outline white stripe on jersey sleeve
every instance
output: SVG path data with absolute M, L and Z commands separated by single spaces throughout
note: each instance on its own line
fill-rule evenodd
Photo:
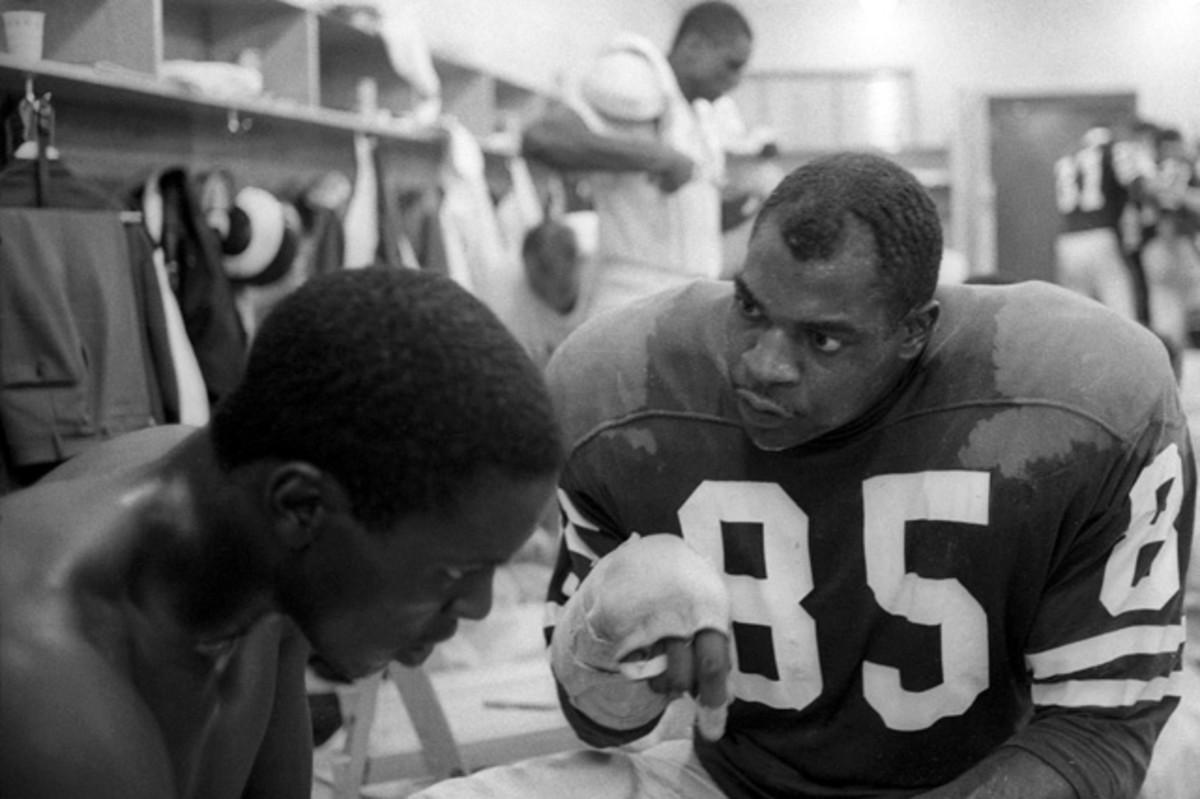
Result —
M 564 532 L 565 543 L 569 551 L 581 556 L 593 563 L 597 561 L 599 557 L 592 548 L 585 543 L 579 534 L 580 529 L 596 532 L 600 529 L 585 517 L 574 505 L 565 491 L 558 489 L 557 494 L 560 505 L 567 519 Z
M 580 529 L 597 532 L 599 528 L 588 520 L 575 506 L 565 491 L 557 489 L 557 497 L 566 519 L 563 532 L 563 539 L 568 551 L 584 558 L 593 564 L 599 559 L 598 555 L 583 539 L 580 534 Z M 547 601 L 544 613 L 544 624 L 548 627 L 556 626 L 563 606 L 553 601 Z M 573 571 L 567 575 L 561 587 L 564 597 L 568 598 L 574 594 L 582 581 Z
M 1102 665 L 1122 656 L 1169 653 L 1178 649 L 1185 639 L 1183 624 L 1162 626 L 1137 626 L 1114 631 L 1040 652 L 1026 654 L 1025 660 L 1035 680 L 1066 674 Z
M 1159 677 L 1148 681 L 1138 680 L 1079 680 L 1045 684 L 1037 684 L 1032 687 L 1032 699 L 1037 706 L 1081 707 L 1085 706 L 1108 707 L 1128 707 L 1140 702 L 1159 702 L 1166 696 L 1181 696 L 1182 670 L 1173 672 L 1169 677 Z
M 543 624 L 543 628 L 552 628 L 557 627 L 563 610 L 564 605 L 558 603 L 554 601 L 548 601 L 544 603 Z

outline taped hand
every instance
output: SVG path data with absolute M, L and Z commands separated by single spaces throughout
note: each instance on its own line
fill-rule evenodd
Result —
M 553 671 L 574 705 L 593 720 L 613 729 L 631 729 L 648 723 L 662 713 L 671 700 L 686 692 L 699 699 L 702 732 L 719 737 L 729 693 L 726 683 L 731 666 L 729 647 L 729 598 L 721 577 L 705 559 L 675 535 L 658 534 L 642 537 L 635 536 L 601 559 L 569 600 L 551 641 Z

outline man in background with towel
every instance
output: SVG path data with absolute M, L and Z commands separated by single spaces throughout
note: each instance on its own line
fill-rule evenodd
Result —
M 752 52 L 752 31 L 743 13 L 727 2 L 704 2 L 691 7 L 682 18 L 670 50 L 665 55 L 646 37 L 627 33 L 616 37 L 596 58 L 562 105 L 557 105 L 523 131 L 523 155 L 561 170 L 584 172 L 599 221 L 592 314 L 697 278 L 716 278 L 721 274 L 723 209 L 730 229 L 752 214 L 754 207 L 746 195 L 724 198 L 725 164 L 718 120 L 711 103 L 736 87 Z

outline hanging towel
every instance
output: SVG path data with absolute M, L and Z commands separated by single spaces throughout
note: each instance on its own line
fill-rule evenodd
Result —
M 343 264 L 345 268 L 361 268 L 371 265 L 375 262 L 380 243 L 379 234 L 379 189 L 374 155 L 375 143 L 372 137 L 362 133 L 356 133 L 354 139 L 356 171 L 353 189 L 344 218 L 345 248 Z
M 439 212 L 449 276 L 494 308 L 505 283 L 505 277 L 515 273 L 520 267 L 510 260 L 486 183 L 483 152 L 474 136 L 459 122 L 449 119 L 444 122 L 448 138 L 447 153 L 440 170 L 443 197 Z

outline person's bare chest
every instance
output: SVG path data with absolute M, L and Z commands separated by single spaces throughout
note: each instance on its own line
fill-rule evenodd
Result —
M 144 647 L 136 654 L 132 676 L 137 690 L 157 720 L 163 734 L 181 797 L 239 796 L 253 764 L 270 717 L 275 694 L 280 634 L 279 620 L 267 618 L 257 624 L 245 635 L 212 647 Z

